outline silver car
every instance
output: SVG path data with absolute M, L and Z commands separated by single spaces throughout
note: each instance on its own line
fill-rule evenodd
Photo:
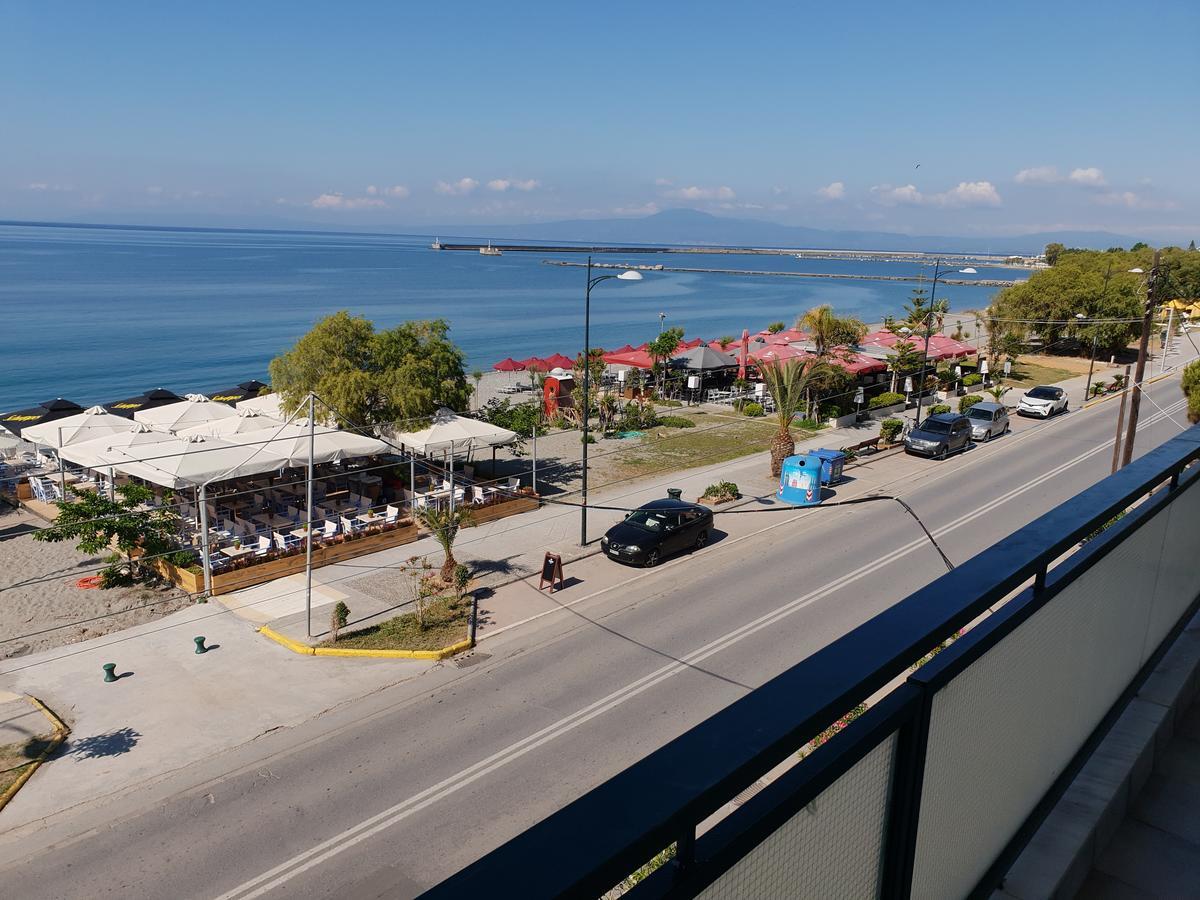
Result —
M 988 442 L 992 437 L 1006 434 L 1010 428 L 1008 412 L 1004 405 L 996 402 L 980 402 L 969 408 L 965 414 L 970 422 L 972 431 L 972 440 L 979 442 Z

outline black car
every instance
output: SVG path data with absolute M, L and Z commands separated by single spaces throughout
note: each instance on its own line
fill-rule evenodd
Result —
M 712 511 L 705 506 L 672 499 L 664 499 L 651 502 L 628 514 L 624 521 L 610 528 L 601 540 L 601 548 L 610 558 L 623 562 L 651 567 L 670 554 L 687 549 L 701 549 L 706 545 L 713 523 Z
M 970 421 L 965 415 L 948 413 L 938 413 L 928 417 L 917 427 L 911 430 L 905 439 L 905 449 L 908 453 L 943 459 L 953 452 L 964 450 L 970 445 L 972 429 Z

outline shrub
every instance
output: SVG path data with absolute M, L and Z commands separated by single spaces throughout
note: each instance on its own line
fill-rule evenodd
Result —
M 815 421 L 806 417 L 794 419 L 794 425 L 806 430 L 816 431 L 828 427 L 824 422 Z
M 731 501 L 739 497 L 738 486 L 734 483 L 726 481 L 722 481 L 709 485 L 701 496 L 699 500 L 715 503 L 721 503 Z
M 1181 380 L 1181 388 L 1187 400 L 1188 414 L 1189 421 L 1193 423 L 1200 422 L 1200 361 L 1193 361 L 1183 368 Z M 1125 376 L 1118 376 L 1117 380 L 1123 385 Z
M 695 427 L 695 422 L 689 418 L 678 416 L 663 416 L 658 419 L 658 424 L 663 427 L 672 428 L 691 428 Z
M 951 412 L 951 406 L 947 404 L 936 404 L 928 407 L 928 414 L 933 415 Z
M 783 331 L 786 327 L 785 323 L 781 321 L 777 321 L 769 324 L 766 329 L 768 333 L 775 334 Z
M 903 420 L 894 418 L 888 418 L 881 421 L 880 436 L 883 442 L 888 443 L 893 443 L 903 428 Z
M 904 395 L 896 392 L 884 392 L 871 399 L 868 405 L 868 409 L 876 409 L 893 405 L 904 402 Z
M 596 443 L 597 439 L 593 433 L 590 432 L 586 435 L 581 435 L 580 439 L 581 443 L 585 443 L 592 444 Z
M 331 631 L 332 640 L 336 642 L 339 630 L 346 626 L 350 613 L 350 609 L 343 601 L 339 601 L 334 608 L 331 615 L 330 631 Z
M 964 376 L 962 380 L 964 387 L 979 385 L 983 383 L 983 377 L 978 373 L 972 373 Z
M 682 401 L 670 398 L 667 398 L 656 401 L 660 405 L 668 407 L 679 407 L 683 406 Z
M 743 405 L 741 410 L 743 414 L 749 417 L 760 417 L 764 415 L 764 410 L 762 404 L 755 402 L 748 402 Z
M 958 410 L 960 413 L 964 413 L 975 405 L 984 401 L 984 396 L 977 394 L 971 394 L 962 397 L 959 401 Z

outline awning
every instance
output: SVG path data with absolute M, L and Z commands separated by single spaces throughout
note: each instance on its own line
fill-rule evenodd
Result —
M 248 447 L 264 447 L 273 455 L 283 459 L 286 465 L 294 467 L 307 466 L 310 453 L 310 436 L 307 420 L 225 435 L 225 440 Z M 392 449 L 383 441 L 351 432 L 331 428 L 326 425 L 317 424 L 312 433 L 312 460 L 317 464 L 388 453 Z
M 230 388 L 212 392 L 207 395 L 210 400 L 233 405 L 240 401 L 253 397 L 257 397 L 264 388 L 269 388 L 269 385 L 257 380 L 251 380 Z
M 7 413 L 0 417 L 0 425 L 15 435 L 21 436 L 24 428 L 65 418 L 83 411 L 83 407 L 71 401 L 57 398 L 30 408 Z
M 270 428 L 278 429 L 286 423 L 282 420 L 260 413 L 251 408 L 237 409 L 234 416 L 207 422 L 181 429 L 176 432 L 179 436 L 203 435 L 227 439 L 231 435 Z
M 635 350 L 624 353 L 610 353 L 603 356 L 604 361 L 609 365 L 649 369 L 653 367 L 654 361 L 645 351 Z
M 109 465 L 105 453 L 111 449 L 127 449 L 149 444 L 155 444 L 171 440 L 173 436 L 169 433 L 155 430 L 146 425 L 125 420 L 125 430 L 61 448 L 60 455 L 63 459 L 90 469 L 105 468 Z
M 135 412 L 134 416 L 135 420 L 159 429 L 173 432 L 194 426 L 237 415 L 236 409 L 223 403 L 213 402 L 203 395 L 190 393 L 184 401 Z
M 479 420 L 457 415 L 448 409 L 442 408 L 437 411 L 429 428 L 414 432 L 398 433 L 389 431 L 386 435 L 393 443 L 400 444 L 426 455 L 451 451 L 455 453 L 504 445 L 514 442 L 518 436 L 515 432 Z
M 280 404 L 280 396 L 277 392 L 265 395 L 257 396 L 236 403 L 236 410 L 249 410 L 284 421 L 287 417 L 283 412 Z
M 94 406 L 82 412 L 47 422 L 39 423 L 25 428 L 21 436 L 26 440 L 41 446 L 59 448 L 114 434 L 128 429 L 130 424 L 127 418 L 107 412 L 102 406 Z
M 121 448 L 113 447 L 100 454 L 102 464 L 132 476 L 173 489 L 196 486 L 210 482 L 263 473 L 283 468 L 288 463 L 267 447 L 238 445 L 214 438 L 192 436 L 187 438 L 172 437 L 162 442 Z
M 693 371 L 713 371 L 737 367 L 737 359 L 730 354 L 704 346 L 698 346 L 678 352 L 672 357 L 672 363 Z
M 184 398 L 171 391 L 160 387 L 127 399 L 104 404 L 105 409 L 112 413 L 131 419 L 135 413 L 141 410 L 151 409 L 173 403 L 182 402 Z

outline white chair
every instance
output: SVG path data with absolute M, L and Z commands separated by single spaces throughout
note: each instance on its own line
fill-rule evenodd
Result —
M 387 505 L 385 513 L 385 522 L 388 524 L 392 524 L 396 522 L 400 515 L 400 508 L 394 505 Z
M 344 533 L 350 534 L 358 530 L 359 524 L 355 520 L 342 516 L 340 519 L 340 523 Z
M 486 495 L 483 488 L 476 486 L 472 486 L 472 494 L 473 498 L 472 501 L 474 505 L 482 505 L 486 503 Z
M 339 527 L 338 521 L 329 520 L 327 519 L 324 524 L 322 535 L 323 539 L 330 539 L 337 535 Z
M 415 508 L 418 510 L 424 510 L 429 508 L 429 495 L 424 493 L 414 495 Z
M 264 536 L 259 536 L 257 548 L 255 551 L 255 556 L 264 556 L 273 549 L 271 540 Z
M 273 536 L 276 547 L 280 550 L 287 550 L 299 544 L 299 540 L 295 537 L 289 534 L 282 534 L 274 531 Z
M 507 487 L 509 491 L 517 491 L 520 487 L 520 476 L 514 476 L 507 479 Z
M 453 502 L 456 507 L 462 504 L 465 498 L 465 489 L 460 487 L 456 487 L 453 492 Z

